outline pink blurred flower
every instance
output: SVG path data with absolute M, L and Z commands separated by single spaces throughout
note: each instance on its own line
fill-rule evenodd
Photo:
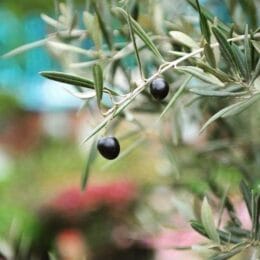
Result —
M 150 238 L 146 240 L 146 243 L 151 247 L 157 249 L 169 249 L 179 247 L 188 247 L 202 242 L 206 240 L 204 238 L 194 230 L 190 229 L 191 230 L 175 230 L 177 231 L 167 230 L 165 231 L 160 234 Z
M 72 215 L 80 213 L 85 212 L 93 211 L 104 206 L 110 209 L 117 209 L 124 208 L 129 205 L 130 202 L 134 201 L 137 195 L 137 188 L 133 183 L 125 181 L 118 181 L 113 183 L 98 185 L 88 186 L 86 190 L 82 192 L 79 187 L 74 187 L 67 189 L 56 197 L 50 203 L 47 207 L 66 215 Z

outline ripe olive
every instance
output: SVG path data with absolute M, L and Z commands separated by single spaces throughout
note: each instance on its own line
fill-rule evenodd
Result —
M 115 137 L 109 136 L 111 137 L 103 137 L 99 139 L 97 144 L 97 148 L 101 155 L 105 158 L 111 160 L 115 159 L 119 154 L 120 152 L 120 146 L 118 141 Z
M 153 80 L 150 85 L 150 91 L 153 97 L 158 100 L 162 100 L 163 99 L 168 95 L 169 91 L 169 86 L 167 82 L 162 78 L 157 78 Z

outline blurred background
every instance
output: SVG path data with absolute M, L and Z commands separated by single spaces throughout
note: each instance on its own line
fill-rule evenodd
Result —
M 81 145 L 82 140 L 96 123 L 90 111 L 81 111 L 82 102 L 70 95 L 58 84 L 40 77 L 39 72 L 43 70 L 62 70 L 62 66 L 57 61 L 52 53 L 45 48 L 39 47 L 9 58 L 0 60 L 0 211 L 0 259 L 62 259 L 66 260 L 87 259 L 154 259 L 158 260 L 177 259 L 202 259 L 195 253 L 174 250 L 174 247 L 185 247 L 204 240 L 189 228 L 188 221 L 195 216 L 191 208 L 192 197 L 188 190 L 173 190 L 169 184 L 173 179 L 173 172 L 168 163 L 160 157 L 161 147 L 159 143 L 144 143 L 127 156 L 114 164 L 110 164 L 99 156 L 92 166 L 87 189 L 82 193 L 80 186 L 82 173 L 85 167 L 88 150 L 88 145 Z M 55 18 L 55 3 L 51 1 L 23 1 L 1 0 L 0 7 L 0 56 L 21 45 L 44 39 L 49 30 L 40 15 L 44 12 Z M 175 1 L 174 5 L 167 7 L 172 16 L 180 16 L 185 15 L 197 22 L 198 17 L 184 1 Z M 226 5 L 213 0 L 201 2 L 207 5 L 226 22 L 231 22 Z M 208 189 L 206 184 L 199 181 L 195 171 L 194 175 L 184 177 L 182 181 L 188 185 L 191 191 Z M 84 8 L 85 2 L 77 0 L 75 4 L 77 9 Z M 86 40 L 83 44 L 88 49 L 92 43 Z M 124 148 L 131 143 L 131 139 L 123 143 Z M 161 1 L 165 5 L 169 5 L 169 1 Z M 235 171 L 234 178 L 238 175 Z

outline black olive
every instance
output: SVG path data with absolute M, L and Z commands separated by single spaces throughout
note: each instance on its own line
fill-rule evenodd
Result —
M 150 91 L 153 97 L 158 100 L 162 100 L 163 99 L 168 95 L 169 91 L 169 86 L 167 82 L 162 78 L 157 78 L 153 80 L 150 85 Z
M 107 159 L 112 160 L 116 158 L 119 155 L 120 151 L 120 146 L 118 141 L 115 137 L 109 136 L 111 137 L 104 137 L 98 140 L 97 147 L 98 150 L 103 157 Z

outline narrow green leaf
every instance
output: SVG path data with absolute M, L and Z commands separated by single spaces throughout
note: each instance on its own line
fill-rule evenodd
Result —
M 203 225 L 200 225 L 202 224 L 196 221 L 191 221 L 191 225 L 194 230 L 197 231 L 197 232 L 205 237 L 209 238 L 209 237 Z
M 52 18 L 44 13 L 43 13 L 40 15 L 42 20 L 47 24 L 57 29 L 59 25 L 60 28 L 62 25 L 60 22 L 61 21 L 58 21 Z
M 224 86 L 224 83 L 222 82 L 216 77 L 211 74 L 205 72 L 201 69 L 193 66 L 181 66 L 174 68 L 178 71 L 185 72 L 190 74 L 203 81 L 208 83 L 222 87 Z
M 252 226 L 252 236 L 254 240 L 256 240 L 258 239 L 258 235 L 260 222 L 260 194 L 256 193 L 258 192 L 254 190 L 252 192 Z
M 252 218 L 251 197 L 252 196 L 251 191 L 249 187 L 245 182 L 243 179 L 240 184 L 240 189 L 243 196 L 243 198 L 246 204 L 249 214 L 251 217 Z
M 250 98 L 244 101 L 238 103 L 231 109 L 230 109 L 223 115 L 221 116 L 224 118 L 236 115 L 242 112 L 248 108 L 256 102 L 260 97 L 260 93 L 256 94 Z
M 220 238 L 215 226 L 214 221 L 213 215 L 211 209 L 209 205 L 206 197 L 205 197 L 202 204 L 201 213 L 201 217 L 202 223 L 204 227 L 206 232 L 211 240 L 215 241 L 218 244 L 220 244 Z
M 256 80 L 259 75 L 260 77 L 260 58 L 259 58 L 254 72 L 252 76 L 251 82 L 254 82 L 255 80 L 255 78 Z
M 96 140 L 94 140 L 90 148 L 87 159 L 86 165 L 84 171 L 82 175 L 81 188 L 83 190 L 85 190 L 87 183 L 88 178 L 92 163 L 93 163 L 96 157 Z
M 245 94 L 247 92 L 236 92 L 234 93 L 226 91 L 220 90 L 213 90 L 201 89 L 191 88 L 190 91 L 196 94 L 203 96 L 209 96 L 222 97 L 233 96 L 237 96 Z
M 214 68 L 216 68 L 216 61 L 214 53 L 211 47 L 207 42 L 204 46 L 204 53 L 207 61 L 210 65 L 211 66 Z
M 221 117 L 224 118 L 229 116 L 233 116 L 238 114 L 242 112 L 252 105 L 254 103 L 260 98 L 260 94 L 257 94 L 248 99 L 231 105 L 222 109 L 212 116 L 203 126 L 200 131 L 204 131 L 210 124 L 216 120 Z
M 103 72 L 101 66 L 99 64 L 95 64 L 93 67 L 92 71 L 94 80 L 94 85 L 96 92 L 98 106 L 100 107 L 100 104 L 102 99 L 103 93 Z
M 103 34 L 105 40 L 110 50 L 112 50 L 112 41 L 111 36 L 107 29 L 105 22 L 103 20 L 102 16 L 100 12 L 100 10 L 97 6 L 97 5 L 94 1 L 92 2 L 97 16 L 97 21 L 98 19 L 99 26 Z
M 70 35 L 72 31 L 75 27 L 76 27 L 78 18 L 76 13 L 74 13 L 71 18 L 71 20 L 69 26 L 69 31 L 68 29 Z
M 85 88 L 94 89 L 95 89 L 95 85 L 94 82 L 88 79 L 75 75 L 67 73 L 58 72 L 54 71 L 43 71 L 39 73 L 42 76 L 55 81 L 64 83 L 68 84 Z M 104 87 L 104 91 L 113 95 L 117 96 L 121 95 L 116 92 L 106 87 Z
M 252 43 L 255 49 L 258 53 L 259 55 L 260 53 L 260 42 L 259 41 L 251 40 Z
M 101 30 L 99 24 L 97 15 L 94 15 L 93 27 L 91 28 L 91 32 L 92 38 L 95 44 L 97 50 L 101 50 L 102 46 L 102 43 L 103 39 Z
M 79 54 L 84 55 L 91 58 L 93 57 L 93 52 L 89 50 L 88 50 L 75 46 L 61 42 L 55 41 L 48 41 L 47 43 L 46 41 L 46 46 L 50 48 L 56 49 L 67 52 L 71 52 Z
M 11 51 L 3 55 L 2 58 L 9 58 L 19 54 L 27 51 L 31 49 L 37 48 L 42 46 L 45 45 L 48 40 L 49 39 L 43 39 L 41 40 L 27 44 L 26 44 L 14 49 Z
M 240 74 L 244 79 L 248 79 L 248 76 L 246 68 L 246 59 L 244 54 L 239 48 L 236 44 L 232 44 L 231 46 L 234 56 L 236 64 L 239 70 Z
M 79 76 L 66 73 L 59 72 L 53 71 L 42 71 L 44 72 L 40 72 L 40 75 L 49 79 L 60 82 L 76 86 L 84 87 L 85 88 L 94 89 L 94 82 L 92 81 Z
M 131 17 L 130 19 L 131 19 L 132 24 L 134 32 L 139 36 L 146 45 L 154 54 L 156 56 L 162 60 L 163 60 L 163 58 L 160 53 L 156 46 L 155 45 L 150 38 L 139 24 Z M 126 22 L 128 18 L 127 19 L 128 15 L 127 12 L 122 9 L 122 8 L 117 7 L 113 9 L 113 10 L 117 12 L 115 13 L 119 13 L 125 18 Z
M 90 13 L 86 11 L 83 14 L 83 21 L 94 43 L 97 50 L 99 50 L 101 49 L 102 41 L 102 35 L 97 15 L 93 15 Z
M 197 8 L 199 13 L 200 19 L 200 27 L 202 34 L 206 40 L 208 44 L 209 43 L 210 45 L 210 37 L 211 35 L 209 27 L 207 20 L 207 19 L 204 14 L 201 10 L 199 2 L 199 0 L 196 0 Z
M 226 242 L 230 244 L 231 243 L 236 244 L 241 243 L 241 239 L 237 237 L 232 234 L 219 230 L 217 230 L 218 234 L 220 238 L 221 242 Z M 192 220 L 191 223 L 192 228 L 202 235 L 208 238 L 209 238 L 209 236 L 206 231 L 204 227 L 200 222 Z
M 137 148 L 141 145 L 146 141 L 144 137 L 141 137 L 139 138 L 129 146 L 128 146 L 126 150 L 125 150 L 121 153 L 120 154 L 116 161 L 120 160 L 124 158 L 134 151 Z M 106 170 L 113 165 L 115 161 L 110 161 L 102 167 L 102 170 Z
M 175 42 L 190 48 L 193 49 L 198 49 L 199 47 L 198 45 L 191 37 L 184 33 L 180 31 L 170 31 L 169 34 L 173 40 Z
M 144 78 L 142 66 L 141 60 L 139 54 L 138 48 L 137 46 L 135 37 L 133 27 L 131 18 L 129 14 L 127 12 L 127 20 L 130 32 L 131 39 L 133 43 L 134 48 L 137 61 L 139 70 L 141 77 L 142 78 Z
M 235 80 L 232 76 L 227 74 L 220 70 L 216 68 L 216 69 L 207 65 L 208 64 L 198 61 L 196 61 L 196 65 L 200 68 L 204 70 L 204 71 L 209 73 L 213 75 L 219 79 L 220 81 L 225 82 L 233 82 Z
M 226 61 L 233 69 L 236 73 L 238 69 L 237 66 L 232 49 L 224 34 L 216 27 L 214 26 L 213 25 L 212 30 L 216 38 L 219 43 L 220 47 L 220 51 L 221 51 L 223 57 Z
M 246 60 L 246 64 L 247 78 L 248 80 L 250 77 L 250 76 L 252 68 L 252 56 L 251 45 L 248 34 L 248 27 L 247 24 L 245 30 L 244 47 L 244 52 Z
M 134 54 L 135 49 L 132 42 L 131 42 L 129 43 L 125 46 L 125 47 L 120 50 L 112 57 L 113 61 L 119 60 L 127 56 L 132 54 L 133 52 Z M 137 40 L 136 38 L 137 49 L 140 50 L 144 48 L 145 46 L 145 45 L 141 39 L 140 41 L 139 37 Z
M 238 247 L 234 249 L 229 251 L 229 252 L 220 253 L 216 255 L 209 259 L 212 260 L 225 260 L 229 259 L 234 256 L 240 253 L 244 248 L 244 246 L 242 247 Z
M 179 97 L 182 93 L 189 82 L 191 80 L 192 76 L 190 76 L 186 78 L 183 83 L 179 88 L 177 92 L 174 94 L 169 102 L 160 115 L 159 119 L 161 119 L 167 112 L 175 103 L 178 99 Z

